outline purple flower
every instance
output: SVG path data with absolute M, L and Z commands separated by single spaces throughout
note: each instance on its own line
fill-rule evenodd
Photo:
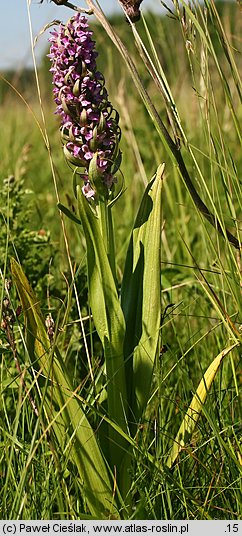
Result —
M 109 100 L 103 75 L 97 70 L 96 59 L 98 54 L 95 50 L 95 43 L 92 39 L 93 32 L 89 28 L 87 19 L 78 12 L 66 25 L 61 24 L 57 31 L 52 31 L 50 39 L 51 44 L 49 57 L 52 63 L 50 70 L 53 74 L 54 98 L 56 105 L 56 113 L 61 116 L 61 135 L 66 159 L 76 167 L 83 168 L 81 174 L 84 181 L 83 193 L 88 197 L 94 197 L 96 190 L 107 197 L 117 181 L 115 175 L 121 163 L 121 154 L 119 148 L 121 133 L 118 123 L 119 119 L 118 113 L 114 110 Z

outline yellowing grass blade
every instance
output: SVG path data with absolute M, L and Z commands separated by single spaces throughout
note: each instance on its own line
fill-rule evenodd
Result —
M 183 420 L 176 437 L 170 454 L 167 461 L 167 466 L 171 467 L 176 460 L 181 450 L 184 446 L 188 435 L 190 436 L 194 430 L 202 410 L 202 406 L 204 405 L 209 390 L 215 377 L 223 358 L 231 352 L 239 343 L 235 343 L 225 349 L 216 357 L 208 368 L 204 376 L 200 382 L 197 390 L 193 397 L 191 404 Z
M 46 392 L 44 398 L 44 408 L 60 447 L 63 452 L 67 453 L 69 458 L 76 468 L 80 478 L 84 498 L 92 515 L 98 518 L 107 519 L 110 515 L 119 518 L 118 509 L 115 500 L 108 470 L 100 449 L 97 442 L 95 432 L 92 428 L 82 408 L 81 402 L 76 398 L 68 371 L 57 349 L 53 352 L 46 331 L 44 320 L 36 297 L 20 265 L 12 258 L 11 263 L 12 275 L 18 291 L 25 317 L 26 330 L 27 334 L 26 340 L 30 361 L 41 370 L 42 375 L 46 377 Z

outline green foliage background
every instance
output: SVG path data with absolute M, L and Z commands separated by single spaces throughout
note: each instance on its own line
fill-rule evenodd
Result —
M 133 517 L 157 519 L 241 519 L 241 359 L 239 350 L 233 350 L 233 358 L 224 361 L 209 396 L 198 427 L 180 457 L 180 463 L 173 469 L 164 468 L 163 479 L 156 467 L 149 462 L 149 453 L 161 463 L 168 453 L 189 403 L 206 368 L 227 344 L 230 334 L 215 298 L 211 299 L 211 288 L 239 331 L 242 322 L 241 289 L 238 274 L 233 274 L 234 265 L 230 248 L 199 215 L 174 166 L 169 159 L 151 120 L 134 86 L 125 64 L 101 27 L 95 27 L 100 69 L 104 72 L 110 99 L 121 117 L 123 162 L 122 170 L 127 190 L 114 208 L 120 281 L 130 232 L 146 181 L 151 179 L 159 163 L 167 162 L 164 187 L 161 278 L 163 306 L 161 353 L 154 372 L 154 392 L 137 435 L 136 466 L 132 475 Z M 21 263 L 37 295 L 44 314 L 50 312 L 55 320 L 59 347 L 77 385 L 81 384 L 80 396 L 89 397 L 88 370 L 85 349 L 59 215 L 48 155 L 37 121 L 42 121 L 33 72 L 19 73 L 6 73 L 6 77 L 21 96 L 2 79 L 0 83 L 1 130 L 0 135 L 1 180 L 0 205 L 1 210 L 0 251 L 2 280 L 9 276 L 9 258 L 14 255 Z M 241 231 L 241 199 L 242 153 L 232 118 L 216 68 L 210 59 L 210 80 L 203 96 L 204 82 L 201 75 L 202 48 L 197 30 L 190 23 L 185 45 L 177 18 L 171 16 L 159 17 L 150 13 L 146 19 L 160 62 L 167 77 L 186 133 L 197 157 L 207 184 L 207 191 L 194 165 L 187 159 L 187 164 L 200 195 L 209 204 L 212 198 L 227 227 Z M 26 470 L 26 458 L 31 449 L 33 430 L 37 441 L 41 436 L 41 430 L 36 428 L 36 418 L 23 393 L 6 335 L 1 331 L 0 479 L 4 497 L 0 510 L 2 518 L 21 518 L 38 519 L 51 518 L 78 519 L 88 515 L 71 464 L 67 464 L 60 450 L 57 464 L 46 438 L 41 439 L 32 464 Z M 62 154 L 57 119 L 54 114 L 48 60 L 44 58 L 39 70 L 41 94 L 60 198 L 65 205 L 76 210 L 71 181 L 71 173 Z M 71 258 L 73 262 L 88 346 L 91 352 L 98 383 L 105 374 L 100 342 L 89 317 L 86 280 L 85 247 L 73 223 L 67 220 L 65 224 Z M 139 71 L 141 78 L 161 116 L 170 128 L 165 105 L 135 46 L 131 29 L 123 19 L 113 18 L 111 23 L 125 43 Z M 216 3 L 240 72 L 242 15 L 238 3 Z M 218 58 L 231 89 L 237 120 L 241 124 L 242 108 L 229 65 L 214 25 L 210 22 L 209 31 Z M 18 350 L 20 364 L 25 369 L 26 381 L 30 386 L 31 378 L 26 363 L 26 353 L 19 331 Z M 137 28 L 146 46 L 150 47 L 144 26 L 140 23 Z M 21 489 L 23 496 L 18 508 L 12 497 Z M 19 304 L 13 288 L 10 296 L 15 308 Z M 24 474 L 24 485 L 19 487 Z M 2 298 L 6 295 L 2 285 Z

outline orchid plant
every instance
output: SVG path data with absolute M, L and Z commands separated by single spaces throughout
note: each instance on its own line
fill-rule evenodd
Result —
M 52 65 L 55 101 L 57 105 L 56 113 L 61 115 L 62 122 L 61 131 L 64 153 L 68 162 L 74 167 L 74 192 L 78 201 L 80 217 L 86 240 L 91 310 L 96 328 L 103 345 L 107 372 L 107 386 L 109 415 L 124 431 L 129 432 L 131 422 L 137 423 L 147 400 L 151 380 L 152 366 L 146 364 L 145 375 L 142 370 L 142 362 L 148 359 L 153 363 L 158 344 L 160 321 L 160 250 L 161 216 L 160 209 L 161 171 L 149 186 L 136 225 L 140 230 L 140 236 L 134 231 L 128 254 L 121 292 L 121 304 L 117 292 L 114 240 L 111 210 L 122 189 L 116 194 L 119 181 L 117 176 L 121 161 L 121 153 L 119 147 L 121 132 L 118 123 L 119 116 L 110 103 L 103 75 L 97 71 L 95 45 L 86 18 L 79 13 L 65 25 L 60 25 L 59 30 L 52 33 L 50 57 Z M 144 265 L 154 273 L 153 279 L 147 278 L 145 289 L 142 284 L 145 274 Z M 148 232 L 150 218 L 154 219 L 147 242 L 148 249 L 140 238 Z M 159 208 L 147 206 L 157 192 L 156 202 Z M 137 317 L 137 326 L 134 334 L 129 328 Z M 115 452 L 112 464 L 117 464 Z M 142 352 L 137 352 L 137 348 L 142 345 Z M 152 241 L 156 245 L 153 253 Z M 84 184 L 78 184 L 78 178 Z M 140 282 L 137 287 L 137 276 Z M 120 451 L 121 460 L 124 454 Z M 116 450 L 113 445 L 111 452 Z M 141 354 L 146 354 L 145 360 Z M 141 371 L 135 371 L 141 366 Z
M 46 331 L 45 323 L 32 291 L 20 267 L 13 261 L 12 270 L 27 318 L 29 332 L 37 334 L 31 344 L 40 359 L 40 368 L 58 386 L 53 390 L 49 379 L 46 387 L 45 404 L 56 438 L 78 469 L 82 491 L 84 490 L 88 508 L 92 515 L 100 517 L 127 515 L 131 507 L 130 498 L 132 459 L 132 450 L 135 446 L 134 439 L 141 417 L 149 399 L 154 363 L 159 347 L 161 308 L 160 273 L 161 219 L 162 165 L 146 188 L 134 226 L 129 245 L 120 293 L 117 280 L 112 207 L 123 191 L 123 178 L 120 169 L 121 161 L 119 115 L 109 100 L 104 77 L 97 69 L 95 43 L 86 17 L 79 13 L 51 33 L 50 57 L 57 114 L 61 117 L 61 138 L 65 157 L 73 172 L 73 188 L 79 210 L 79 218 L 60 203 L 58 208 L 78 225 L 86 240 L 89 301 L 94 324 L 102 344 L 106 373 L 106 381 L 99 394 L 100 400 L 107 400 L 107 407 L 100 402 L 100 423 L 106 420 L 107 434 L 97 434 L 92 428 L 88 419 L 86 405 L 73 391 L 72 382 L 61 356 Z M 56 405 L 56 415 L 51 414 L 52 396 Z

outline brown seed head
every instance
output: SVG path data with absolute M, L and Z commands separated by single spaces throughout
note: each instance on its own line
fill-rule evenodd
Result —
M 139 11 L 140 5 L 143 0 L 120 0 L 120 2 L 122 5 L 126 14 L 131 20 L 133 22 L 137 22 L 140 18 L 140 9 Z

